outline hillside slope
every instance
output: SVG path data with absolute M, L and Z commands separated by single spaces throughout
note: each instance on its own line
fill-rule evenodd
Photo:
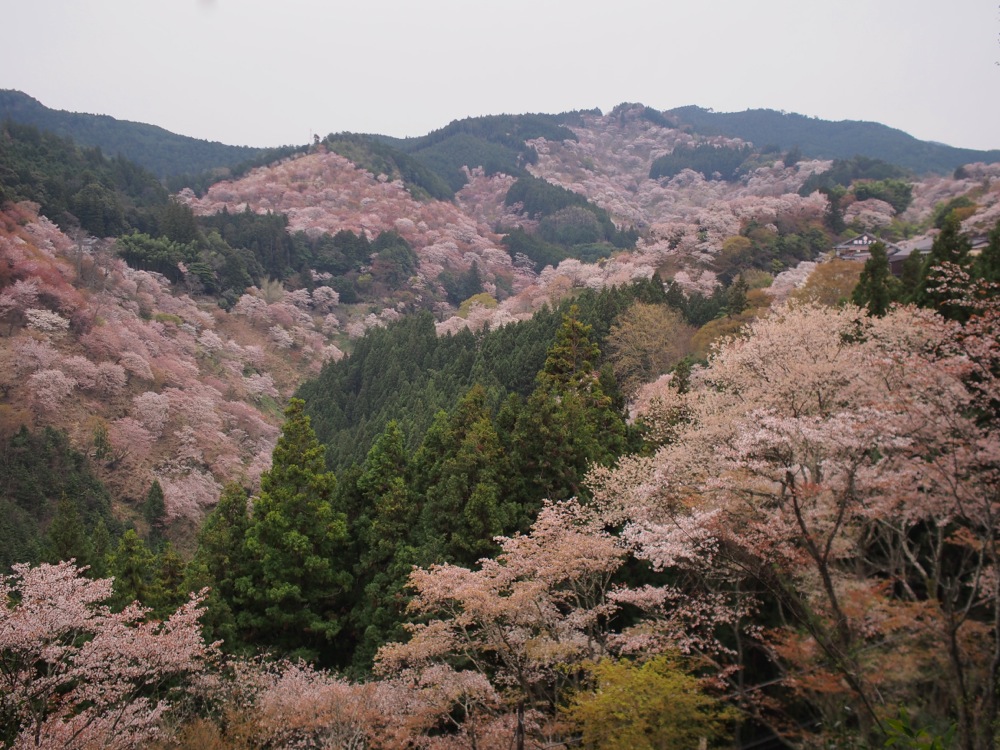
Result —
M 668 114 L 675 118 L 679 127 L 689 126 L 696 133 L 707 135 L 724 135 L 751 141 L 760 148 L 771 143 L 784 150 L 798 147 L 806 157 L 825 159 L 845 159 L 858 155 L 879 159 L 908 169 L 917 174 L 949 173 L 961 165 L 973 162 L 1000 162 L 1000 150 L 985 151 L 955 147 L 943 144 L 919 140 L 904 132 L 878 123 L 848 120 L 835 122 L 767 109 L 756 109 L 731 113 L 715 112 L 693 105 L 670 110 Z
M 24 93 L 13 90 L 0 90 L 0 121 L 8 119 L 71 138 L 79 144 L 100 148 L 108 156 L 121 155 L 143 166 L 161 178 L 186 173 L 198 173 L 221 167 L 232 167 L 260 156 L 266 149 L 227 145 L 175 134 L 158 126 L 121 120 L 105 115 L 78 113 L 51 109 Z

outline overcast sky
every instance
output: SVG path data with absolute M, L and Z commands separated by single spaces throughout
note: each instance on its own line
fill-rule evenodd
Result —
M 725 112 L 766 107 L 833 120 L 878 121 L 924 139 L 970 148 L 1000 148 L 1000 11 L 997 0 L 692 0 L 352 0 L 29 0 L 4 3 L 4 40 L 0 48 L 0 88 L 23 90 L 49 107 L 155 124 L 180 134 L 237 145 L 270 146 L 307 143 L 313 134 L 348 131 L 418 136 L 467 116 L 599 108 L 606 112 L 620 102 L 640 102 L 662 110 L 692 104 Z

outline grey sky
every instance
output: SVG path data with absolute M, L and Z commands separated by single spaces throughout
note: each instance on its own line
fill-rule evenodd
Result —
M 695 103 L 721 112 L 770 107 L 832 120 L 855 119 L 881 122 L 921 138 L 969 148 L 1000 148 L 1000 11 L 996 0 L 737 0 L 574 0 L 353 0 L 32 0 L 6 3 L 4 44 L 0 45 L 0 88 L 20 89 L 50 107 L 151 123 L 181 134 L 239 145 L 269 146 L 306 143 L 313 134 L 348 131 L 418 136 L 467 116 L 613 107 L 626 100 L 664 109 Z

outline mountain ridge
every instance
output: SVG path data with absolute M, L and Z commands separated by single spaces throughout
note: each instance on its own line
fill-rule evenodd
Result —
M 783 149 L 798 147 L 809 157 L 846 159 L 858 155 L 881 159 L 919 173 L 932 172 L 945 174 L 964 164 L 977 161 L 1000 162 L 1000 148 L 987 151 L 957 147 L 930 141 L 922 141 L 902 130 L 871 121 L 846 120 L 832 121 L 768 109 L 749 109 L 743 112 L 720 113 L 693 105 L 668 110 L 666 114 L 674 116 L 680 126 L 689 125 L 700 134 L 739 137 L 750 141 L 759 148 L 772 143 Z
M 945 174 L 965 164 L 976 162 L 1000 162 L 1000 149 L 984 150 L 963 148 L 918 139 L 904 131 L 875 122 L 852 120 L 830 121 L 804 115 L 760 108 L 722 114 L 693 104 L 661 111 L 639 104 L 651 122 L 686 129 L 702 135 L 719 135 L 747 140 L 760 149 L 773 144 L 784 150 L 798 148 L 806 158 L 849 158 L 860 155 L 893 163 L 919 174 L 932 173 Z M 305 147 L 277 146 L 271 149 L 231 145 L 179 135 L 155 125 L 122 120 L 110 116 L 51 109 L 24 92 L 0 89 L 0 120 L 8 119 L 66 135 L 84 145 L 99 147 L 108 154 L 120 153 L 163 178 L 236 167 L 265 158 L 269 153 Z M 535 113 L 462 118 L 424 135 L 402 139 L 376 134 L 363 135 L 417 157 L 459 133 L 469 137 L 468 129 L 483 123 L 510 122 L 513 136 L 518 129 L 535 130 L 543 126 L 568 132 L 577 117 L 599 113 L 599 109 L 555 114 Z M 451 188 L 457 190 L 455 166 L 438 152 L 425 154 L 451 171 Z M 610 110 L 611 115 L 635 105 L 624 103 Z

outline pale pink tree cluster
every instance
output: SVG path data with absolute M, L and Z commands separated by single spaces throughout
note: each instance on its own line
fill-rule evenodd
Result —
M 3 339 L 5 346 L 0 346 L 0 386 L 13 404 L 17 402 L 18 394 L 23 393 L 18 401 L 31 403 L 34 397 L 29 393 L 22 391 L 28 378 L 35 372 L 45 369 L 52 369 L 59 357 L 58 351 L 47 341 L 43 341 L 28 335 L 21 334 L 11 339 Z M 71 370 L 69 376 L 75 379 Z
M 24 311 L 24 316 L 28 327 L 43 334 L 56 337 L 66 334 L 69 329 L 70 321 L 57 313 L 44 309 L 30 308 Z
M 167 517 L 173 519 L 183 519 L 197 523 L 217 502 L 222 490 L 222 484 L 208 471 L 199 467 L 192 467 L 182 472 L 170 471 L 156 474 L 162 488 Z
M 8 322 L 8 336 L 16 325 L 23 324 L 27 311 L 34 308 L 38 300 L 38 280 L 30 279 L 17 281 L 0 291 L 0 315 Z
M 177 291 L 162 276 L 132 269 L 96 245 L 87 244 L 81 256 L 78 243 L 58 236 L 57 228 L 41 221 L 33 211 L 7 207 L 0 230 L 0 252 L 14 275 L 0 285 L 9 336 L 0 337 L 0 359 L 5 364 L 2 386 L 12 408 L 5 413 L 5 428 L 26 423 L 66 428 L 76 445 L 90 453 L 95 423 L 107 424 L 112 438 L 112 453 L 102 465 L 102 477 L 117 497 L 141 498 L 154 475 L 169 479 L 178 490 L 169 498 L 193 520 L 215 501 L 210 496 L 224 482 L 243 478 L 253 483 L 267 461 L 277 435 L 275 415 L 261 413 L 254 405 L 259 392 L 279 398 L 305 376 L 286 367 L 273 370 L 278 351 L 244 319 L 206 306 Z M 321 333 L 296 332 L 318 363 L 327 344 Z M 73 322 L 61 338 L 38 329 L 55 315 Z M 65 279 L 74 279 L 79 264 L 82 291 L 73 290 Z M 230 398 L 247 399 L 246 409 L 234 411 Z M 25 326 L 29 309 L 40 324 L 34 328 Z M 244 372 L 255 376 L 247 390 Z M 195 500 L 180 496 L 190 488 Z M 75 309 L 65 309 L 66 302 L 75 300 Z M 192 442 L 186 426 L 197 436 Z
M 76 380 L 57 369 L 43 369 L 32 374 L 28 380 L 28 384 L 32 397 L 32 402 L 42 416 L 55 415 L 76 386 Z
M 503 701 L 498 707 L 489 692 L 477 691 L 478 711 L 514 719 L 508 739 L 523 748 L 530 713 L 556 703 L 573 678 L 565 666 L 599 658 L 608 652 L 608 622 L 618 608 L 609 597 L 612 578 L 626 556 L 616 540 L 576 501 L 545 505 L 529 534 L 499 539 L 501 551 L 495 559 L 483 559 L 475 571 L 454 565 L 438 565 L 412 572 L 409 583 L 415 592 L 410 609 L 420 620 L 408 626 L 412 636 L 407 643 L 383 646 L 376 659 L 380 674 L 422 680 L 426 674 L 440 674 L 442 669 L 472 672 L 470 679 L 487 678 Z
M 508 747 L 515 730 L 515 717 L 502 712 L 502 700 L 485 676 L 473 671 L 457 671 L 444 665 L 421 672 L 407 671 L 392 677 L 357 684 L 300 662 L 232 661 L 214 696 L 222 718 L 215 730 L 221 741 L 238 741 L 257 747 L 362 749 L 410 747 L 416 750 L 500 750 Z M 538 725 L 533 714 L 526 719 L 526 726 L 533 730 Z
M 131 417 L 123 417 L 112 422 L 109 426 L 109 437 L 113 452 L 112 460 L 116 463 L 123 462 L 127 465 L 122 467 L 137 472 L 149 456 L 155 439 L 154 435 L 139 421 Z
M 244 293 L 233 307 L 233 312 L 246 317 L 253 323 L 266 323 L 271 321 L 267 311 L 268 306 L 266 301 L 263 298 L 250 293 Z
M 215 649 L 202 641 L 199 622 L 201 598 L 196 596 L 161 623 L 148 620 L 148 611 L 134 603 L 116 614 L 104 602 L 112 596 L 112 580 L 89 580 L 70 562 L 33 568 L 24 564 L 13 565 L 14 573 L 0 578 L 0 707 L 12 748 L 82 749 L 94 747 L 130 749 L 145 747 L 160 734 L 161 724 L 172 709 L 198 690 L 199 680 L 214 659 Z
M 485 277 L 497 273 L 510 277 L 512 269 L 509 257 L 504 252 L 495 252 L 500 240 L 492 233 L 489 222 L 464 212 L 454 203 L 433 200 L 416 201 L 399 180 L 382 180 L 356 167 L 338 154 L 317 152 L 269 167 L 255 170 L 238 181 L 217 184 L 200 200 L 189 194 L 182 197 L 197 213 L 215 213 L 223 209 L 239 210 L 248 205 L 256 212 L 279 211 L 289 216 L 289 231 L 304 231 L 312 237 L 324 232 L 332 234 L 344 229 L 372 237 L 389 230 L 397 231 L 413 247 L 421 262 L 418 274 L 425 284 L 433 281 L 445 267 L 458 271 L 458 266 L 443 265 L 435 250 L 424 252 L 429 248 L 454 246 L 454 258 L 460 258 L 470 252 L 478 256 Z
M 274 325 L 268 329 L 269 338 L 273 345 L 280 349 L 289 349 L 295 344 L 294 339 L 290 333 L 284 328 L 279 325 Z
M 170 399 L 168 395 L 151 391 L 146 391 L 133 397 L 132 415 L 155 437 L 160 437 L 169 419 L 170 405 Z
M 244 378 L 244 383 L 247 390 L 254 398 L 259 399 L 266 397 L 277 399 L 280 395 L 275 387 L 273 379 L 269 374 L 258 374 L 256 373 Z
M 891 225 L 896 213 L 892 206 L 886 202 L 875 198 L 862 201 L 855 201 L 844 211 L 844 220 L 850 225 L 862 231 L 874 231 Z
M 766 689 L 742 682 L 738 654 L 747 649 L 766 653 L 784 676 L 784 685 L 832 720 L 846 703 L 855 709 L 860 733 L 874 737 L 898 704 L 920 704 L 931 681 L 943 689 L 938 698 L 958 718 L 963 747 L 981 747 L 997 714 L 996 691 L 1000 650 L 996 645 L 998 536 L 996 522 L 1000 504 L 1000 444 L 989 414 L 996 362 L 994 303 L 962 330 L 927 311 L 899 307 L 877 320 L 854 308 L 780 307 L 750 325 L 743 336 L 720 346 L 683 395 L 666 383 L 646 415 L 664 444 L 653 457 L 625 460 L 616 469 L 596 470 L 591 479 L 597 504 L 605 508 L 609 523 L 624 520 L 623 534 L 637 557 L 670 574 L 672 583 L 614 595 L 648 612 L 648 619 L 621 636 L 646 648 L 665 643 L 696 652 L 714 663 L 739 704 L 760 718 Z M 783 613 L 784 623 L 761 634 L 751 616 L 764 602 Z M 924 711 L 941 711 L 945 706 L 924 704 Z

